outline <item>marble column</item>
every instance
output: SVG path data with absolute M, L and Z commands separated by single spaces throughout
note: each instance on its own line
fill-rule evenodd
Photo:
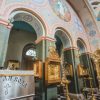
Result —
M 12 25 L 5 21 L 1 20 L 0 21 L 0 67 L 4 67 L 4 64 L 6 56 L 8 44 L 9 36 Z M 12 51 L 11 50 L 11 52 L 12 52 Z
M 46 59 L 48 56 L 49 45 L 50 46 L 55 46 L 55 39 L 50 38 L 48 37 L 43 37 L 45 36 L 42 37 L 36 41 L 37 47 L 37 54 L 38 58 L 42 60 L 43 64 L 42 69 L 42 79 L 40 79 L 39 84 L 40 84 L 39 87 L 41 88 L 40 92 L 41 90 L 42 100 L 49 100 L 53 98 L 51 97 L 57 97 L 57 88 L 55 84 L 55 86 L 53 85 L 54 86 L 49 86 L 44 83 L 46 83 L 45 80 L 45 66 L 46 68 L 45 63 Z
M 69 84 L 69 92 L 71 92 L 71 93 L 79 94 L 80 93 L 80 85 L 82 84 L 80 83 L 81 82 L 78 76 L 78 73 L 77 73 L 77 67 L 80 64 L 80 60 L 79 60 L 79 51 L 78 48 L 74 47 L 64 49 L 64 61 L 66 61 L 68 64 L 71 64 L 73 69 L 74 69 L 72 70 L 73 72 L 72 72 L 73 73 L 73 76 L 67 77 L 72 82 Z M 79 82 L 80 81 L 80 82 Z
M 95 67 L 92 62 L 91 58 L 91 54 L 87 52 L 86 53 L 82 53 L 80 56 L 81 63 L 85 66 L 83 67 L 85 67 L 89 69 L 89 73 L 90 77 L 94 78 L 93 79 L 92 83 L 94 83 L 92 85 L 94 86 L 92 87 L 97 87 L 97 85 L 95 73 L 94 67 Z M 89 86 L 89 85 L 88 84 L 88 86 Z

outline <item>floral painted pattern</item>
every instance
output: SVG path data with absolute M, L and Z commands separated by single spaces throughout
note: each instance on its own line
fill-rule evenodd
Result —
M 32 0 L 33 2 L 42 3 L 45 1 L 43 0 Z

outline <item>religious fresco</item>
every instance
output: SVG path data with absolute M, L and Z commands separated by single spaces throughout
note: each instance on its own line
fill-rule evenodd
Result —
M 93 46 L 94 49 L 95 47 L 95 49 L 99 47 L 100 43 L 100 40 L 97 34 L 97 32 L 95 28 L 94 24 L 91 20 L 87 19 L 85 23 L 87 30 L 88 37 L 90 42 L 91 46 Z
M 99 6 L 100 8 L 100 1 L 98 0 L 92 0 L 92 3 L 91 0 L 88 0 L 88 1 L 90 5 L 91 9 L 93 12 L 96 18 L 97 18 L 100 13 Z
M 43 0 L 32 0 L 33 2 L 42 3 L 45 1 Z
M 96 35 L 96 31 L 92 22 L 92 21 L 87 19 L 85 23 L 86 27 L 87 25 L 88 34 L 91 38 L 92 37 Z
M 5 3 L 6 4 L 8 4 L 18 2 L 22 3 L 23 2 L 27 2 L 27 0 L 6 0 Z
M 34 4 L 35 2 L 40 4 L 44 2 L 44 0 L 5 0 L 7 1 L 4 3 L 9 4 L 15 2 L 28 2 L 26 1 L 31 2 L 32 1 Z M 0 0 L 1 3 L 2 0 Z
M 82 25 L 80 21 L 77 17 L 78 16 L 74 16 L 73 19 L 74 25 L 78 32 L 79 31 L 81 33 L 83 33 L 83 29 Z
M 67 4 L 65 0 L 49 0 L 51 6 L 56 15 L 60 17 L 58 18 L 60 18 L 68 22 L 69 20 L 70 22 L 71 17 L 71 13 L 70 12 Z

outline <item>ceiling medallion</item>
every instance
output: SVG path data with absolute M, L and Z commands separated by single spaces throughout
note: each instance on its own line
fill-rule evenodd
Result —
M 25 21 L 30 22 L 33 20 L 32 16 L 28 15 L 24 15 L 23 18 Z
M 58 16 L 62 19 L 68 22 L 69 21 L 71 20 L 71 14 L 69 10 L 68 6 L 65 0 L 49 0 L 50 4 L 57 16 Z

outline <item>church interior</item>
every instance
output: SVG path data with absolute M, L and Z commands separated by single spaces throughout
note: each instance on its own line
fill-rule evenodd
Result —
M 0 85 L 1 83 L 0 92 L 0 100 L 7 100 L 5 99 L 14 100 L 19 100 L 21 97 L 21 100 L 100 100 L 100 0 L 0 0 Z

